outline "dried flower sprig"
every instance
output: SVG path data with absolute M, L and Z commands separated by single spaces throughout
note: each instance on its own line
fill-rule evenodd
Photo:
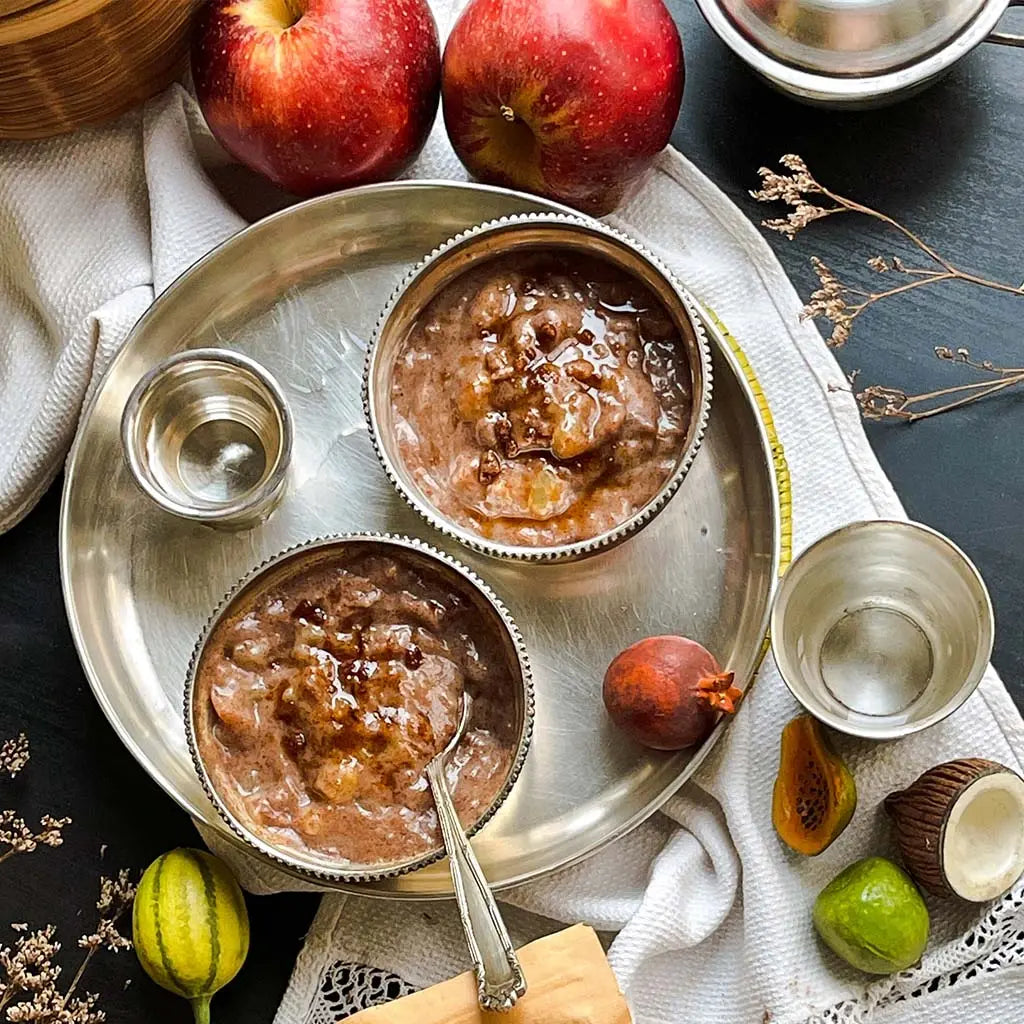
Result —
M 965 366 L 985 375 L 981 380 L 911 396 L 902 390 L 876 384 L 855 395 L 866 419 L 899 419 L 912 422 L 955 409 L 1006 390 L 1024 382 L 1024 367 L 997 367 L 989 360 L 975 361 L 967 348 L 959 348 L 955 351 L 945 346 L 939 346 L 933 351 L 937 358 Z
M 867 260 L 867 265 L 877 273 L 897 273 L 911 279 L 881 291 L 869 291 L 844 284 L 822 260 L 811 257 L 819 284 L 801 313 L 801 319 L 825 318 L 833 325 L 828 343 L 837 348 L 848 342 L 856 318 L 879 300 L 939 282 L 957 280 L 997 291 L 1024 297 L 1024 286 L 993 280 L 958 268 L 907 227 L 887 215 L 830 190 L 815 179 L 800 156 L 788 154 L 779 161 L 789 174 L 779 173 L 763 166 L 759 171 L 763 186 L 750 194 L 761 202 L 781 202 L 792 208 L 785 217 L 763 220 L 763 226 L 791 240 L 802 230 L 815 221 L 840 213 L 860 213 L 891 227 L 908 239 L 931 263 L 924 267 L 909 266 L 898 257 L 887 258 L 877 255 Z M 1014 368 L 996 368 L 987 362 L 975 363 L 968 357 L 942 355 L 949 350 L 942 345 L 935 350 L 938 356 L 998 377 L 918 395 L 908 395 L 903 390 L 874 384 L 856 396 L 865 417 L 873 419 L 893 418 L 911 421 L 954 409 L 1002 391 L 1024 381 L 1024 374 Z
M 107 1015 L 98 1006 L 98 996 L 92 993 L 78 994 L 78 988 L 87 967 L 98 950 L 105 949 L 115 953 L 132 947 L 131 941 L 118 930 L 117 923 L 132 903 L 137 888 L 127 871 L 123 870 L 114 878 L 101 877 L 99 897 L 96 904 L 99 917 L 94 932 L 79 937 L 77 945 L 86 952 L 69 984 L 63 991 L 60 983 L 62 968 L 56 961 L 61 948 L 53 925 L 31 931 L 24 922 L 10 925 L 17 936 L 13 946 L 0 946 L 0 1012 L 2 1019 L 13 1024 L 102 1024 Z M 41 845 L 56 847 L 63 844 L 62 830 L 72 819 L 43 815 L 38 830 L 31 829 L 22 817 L 13 810 L 0 812 L 0 846 L 8 847 L 0 856 L 0 863 L 17 853 L 31 852 Z M 15 739 L 5 741 L 0 747 L 0 772 L 15 777 L 27 764 L 30 756 L 27 738 L 22 733 Z
M 102 877 L 97 908 L 100 916 L 95 931 L 78 939 L 78 946 L 87 952 L 66 990 L 61 991 L 60 980 L 63 971 L 56 960 L 61 948 L 53 925 L 28 933 L 25 925 L 11 925 L 19 935 L 13 947 L 0 946 L 0 1008 L 8 1022 L 30 1022 L 34 1024 L 102 1024 L 106 1019 L 105 1012 L 97 1007 L 98 997 L 95 993 L 78 994 L 78 987 L 89 963 L 98 950 L 105 949 L 115 953 L 131 948 L 131 942 L 117 929 L 117 922 L 131 905 L 136 887 L 127 871 L 122 870 L 115 879 Z
M 8 847 L 0 855 L 0 863 L 16 854 L 33 852 L 40 846 L 59 847 L 63 842 L 62 829 L 72 822 L 68 817 L 57 818 L 50 815 L 43 815 L 37 829 L 31 828 L 21 816 L 13 810 L 0 811 L 0 847 Z M 4 741 L 0 748 L 0 774 L 6 773 L 13 779 L 26 766 L 30 758 L 29 744 L 26 735 L 22 732 L 18 737 Z
M 62 829 L 72 822 L 69 817 L 55 818 L 50 815 L 43 815 L 37 830 L 30 828 L 22 817 L 12 810 L 0 811 L 0 846 L 7 846 L 6 850 L 0 854 L 0 863 L 16 854 L 32 852 L 40 845 L 55 847 L 62 845 L 63 841 Z

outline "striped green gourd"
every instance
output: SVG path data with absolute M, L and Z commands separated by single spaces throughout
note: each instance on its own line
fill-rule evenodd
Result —
M 238 974 L 249 948 L 249 923 L 243 895 L 233 875 L 222 861 L 203 851 L 182 848 L 164 854 L 149 866 L 140 882 L 133 909 L 133 934 L 136 953 L 146 973 L 162 987 L 191 1001 L 197 1024 L 209 1024 L 211 997 Z

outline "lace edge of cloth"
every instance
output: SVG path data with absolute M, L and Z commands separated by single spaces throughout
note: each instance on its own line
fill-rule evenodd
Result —
M 929 997 L 953 986 L 1013 966 L 1024 966 L 1024 887 L 1019 887 L 991 908 L 982 920 L 960 939 L 934 954 L 940 962 L 886 977 L 871 985 L 860 998 L 843 1002 L 807 1019 L 806 1024 L 869 1024 L 877 1010 L 890 1008 L 904 1001 Z M 331 962 L 324 967 L 303 1024 L 336 1024 L 361 1010 L 386 1003 L 415 991 L 415 987 L 396 974 L 371 965 L 355 963 L 342 959 Z M 935 974 L 935 966 L 946 968 Z

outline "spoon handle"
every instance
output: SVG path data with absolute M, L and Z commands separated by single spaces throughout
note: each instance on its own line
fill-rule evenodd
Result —
M 512 943 L 489 886 L 458 818 L 445 776 L 443 758 L 436 758 L 427 765 L 427 773 L 433 794 L 446 850 L 448 854 L 455 895 L 478 981 L 478 996 L 480 1005 L 485 1011 L 500 1012 L 512 1009 L 520 996 L 526 992 L 527 984 Z

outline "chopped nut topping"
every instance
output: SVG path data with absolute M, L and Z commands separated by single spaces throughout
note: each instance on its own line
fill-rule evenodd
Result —
M 479 480 L 485 485 L 490 483 L 500 475 L 501 469 L 501 463 L 496 451 L 489 449 L 483 453 L 480 459 L 479 470 Z
M 513 458 L 519 453 L 519 448 L 513 436 L 513 431 L 511 423 L 507 418 L 503 418 L 495 424 L 495 431 L 498 441 L 498 446 L 507 458 Z
M 601 378 L 593 363 L 585 359 L 575 359 L 566 364 L 565 370 L 568 375 L 588 387 L 597 387 L 601 383 Z
M 545 322 L 536 328 L 536 334 L 537 340 L 543 344 L 549 345 L 557 339 L 558 331 L 555 325 L 549 322 Z

